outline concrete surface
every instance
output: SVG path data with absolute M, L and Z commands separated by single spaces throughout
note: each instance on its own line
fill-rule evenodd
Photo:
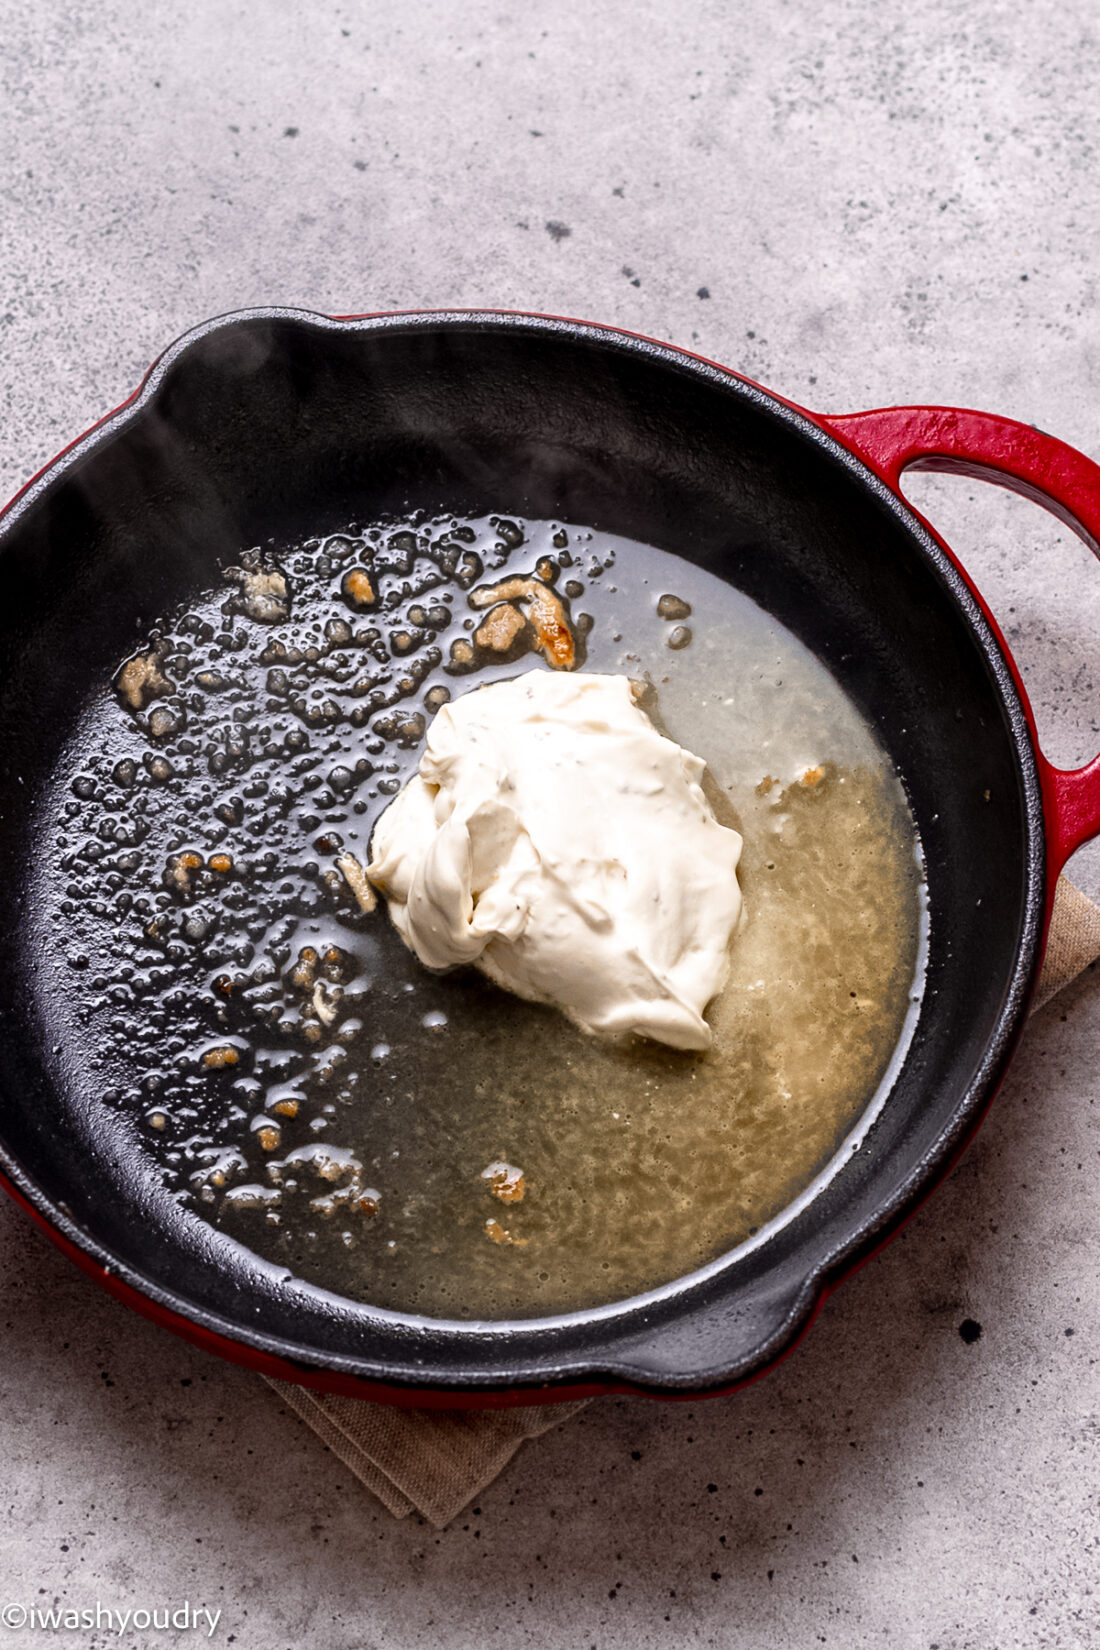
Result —
M 1092 0 L 884 0 L 703 0 L 690 8 L 659 0 L 344 4 L 3 4 L 0 13 L 3 234 L 0 238 L 0 491 L 5 494 L 131 386 L 164 343 L 204 315 L 267 300 L 331 310 L 488 303 L 584 315 L 696 346 L 812 406 L 833 410 L 919 399 L 985 406 L 1038 423 L 1100 456 L 1095 412 L 1100 28 Z M 3 1334 L 1 1601 L 133 1609 L 195 1601 L 223 1611 L 212 1641 L 249 1647 L 720 1646 L 890 1645 L 915 1650 L 1098 1645 L 1097 1201 L 1100 1164 L 1094 1107 L 1100 980 L 1088 976 L 1039 1015 L 985 1130 L 952 1179 L 893 1246 L 846 1286 L 782 1370 L 735 1398 L 687 1408 L 605 1400 L 536 1444 L 445 1534 L 389 1520 L 257 1381 L 180 1345 L 96 1293 L 9 1208 L 0 1209 Z M 1100 568 L 1037 509 L 970 483 L 923 478 L 910 491 L 973 566 L 1021 652 L 1052 756 L 1080 760 L 1098 745 Z M 1100 895 L 1097 855 L 1076 867 L 1082 885 Z M 0 1628 L 14 1647 L 49 1637 Z M 130 1633 L 133 1644 L 202 1636 Z

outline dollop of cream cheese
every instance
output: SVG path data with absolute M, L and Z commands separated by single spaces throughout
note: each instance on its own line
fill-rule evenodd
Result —
M 713 1038 L 702 1012 L 726 979 L 728 946 L 742 906 L 737 874 L 742 837 L 717 822 L 700 785 L 704 761 L 660 734 L 638 705 L 626 676 L 538 671 L 475 689 L 440 710 L 430 726 L 419 768 L 374 826 L 367 875 L 386 895 L 392 920 L 407 945 L 429 969 L 473 962 L 498 984 L 524 998 L 556 1005 L 584 1028 L 603 1034 L 639 1033 L 682 1050 L 705 1050 Z

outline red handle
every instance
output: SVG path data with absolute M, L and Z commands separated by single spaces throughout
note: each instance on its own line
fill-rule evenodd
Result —
M 894 407 L 837 417 L 820 417 L 818 421 L 896 492 L 903 472 L 909 469 L 941 471 L 971 476 L 998 484 L 1031 499 L 1065 522 L 1096 554 L 1100 556 L 1100 466 L 1065 443 L 1029 425 L 995 415 L 960 409 L 936 407 Z M 1100 756 L 1079 770 L 1058 770 L 1038 753 L 1049 838 L 1049 862 L 1051 893 L 1058 872 L 1076 848 L 1100 833 Z M 1026 706 L 1028 701 L 1012 657 L 991 613 L 975 591 L 1011 665 Z

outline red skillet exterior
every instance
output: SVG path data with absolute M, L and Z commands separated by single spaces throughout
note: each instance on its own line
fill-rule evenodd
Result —
M 1100 468 L 1067 444 L 1015 421 L 977 412 L 949 408 L 895 407 L 842 416 L 817 415 L 705 357 L 693 356 L 731 377 L 750 384 L 812 421 L 839 442 L 896 493 L 905 469 L 941 470 L 972 475 L 1012 489 L 1051 510 L 1100 555 Z M 40 1213 L 3 1175 L 0 1185 L 78 1266 L 127 1306 L 197 1346 L 262 1374 L 317 1389 L 394 1405 L 433 1408 L 507 1407 L 627 1392 L 678 1401 L 620 1381 L 491 1392 L 407 1389 L 295 1364 L 213 1332 L 148 1297 L 96 1261 Z M 969 585 L 1000 645 L 1020 695 L 1040 768 L 1047 838 L 1046 923 L 1049 927 L 1057 876 L 1074 849 L 1100 832 L 1100 756 L 1079 771 L 1058 770 L 1041 754 L 1034 718 L 1019 670 L 992 613 L 949 548 L 925 519 L 918 517 Z M 839 1279 L 823 1288 L 807 1321 L 779 1357 L 747 1379 L 705 1395 L 713 1397 L 751 1383 L 783 1361 L 808 1331 Z M 13 496 L 3 514 L 60 458 L 139 396 L 140 388 L 63 449 Z M 368 319 L 381 312 L 335 318 L 340 320 Z M 843 1275 L 850 1275 L 871 1256 L 865 1255 Z M 583 328 L 591 323 L 573 320 L 569 324 Z M 627 334 L 649 344 L 645 335 Z
M 1000 485 L 1040 504 L 1071 527 L 1095 553 L 1100 555 L 1100 467 L 1062 441 L 1019 422 L 975 411 L 938 407 L 897 407 L 838 417 L 808 414 L 872 469 L 896 493 L 905 469 L 920 469 L 968 475 Z M 969 584 L 1009 664 L 1023 704 L 1040 767 L 1048 845 L 1048 925 L 1058 875 L 1074 850 L 1100 832 L 1100 755 L 1079 771 L 1058 770 L 1042 755 L 1032 709 L 1018 668 L 995 618 L 950 549 L 924 517 L 920 519 Z

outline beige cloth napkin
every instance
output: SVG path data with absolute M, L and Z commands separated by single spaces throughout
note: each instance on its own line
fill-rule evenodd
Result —
M 391 1513 L 401 1518 L 416 1510 L 434 1526 L 441 1529 L 505 1468 L 522 1443 L 565 1421 L 585 1405 L 576 1402 L 498 1410 L 441 1410 L 405 1409 L 320 1393 L 292 1384 L 271 1380 L 269 1384 Z M 1033 1007 L 1038 1009 L 1100 956 L 1100 910 L 1063 876 L 1058 883 L 1047 951 Z
M 405 1409 L 316 1392 L 297 1385 L 268 1380 L 282 1399 L 315 1430 L 324 1443 L 397 1518 L 416 1510 L 438 1529 L 444 1526 L 503 1470 L 522 1443 L 564 1422 L 584 1406 L 584 1401 L 494 1410 L 441 1410 Z
M 1058 880 L 1046 953 L 1032 1008 L 1034 1013 L 1100 956 L 1100 909 L 1063 876 Z

